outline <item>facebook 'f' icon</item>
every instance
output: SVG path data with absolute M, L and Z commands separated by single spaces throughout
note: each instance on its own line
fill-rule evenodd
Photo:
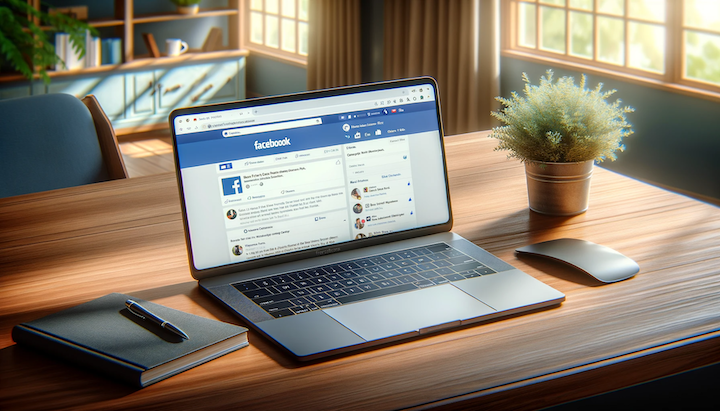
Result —
M 233 195 L 242 193 L 242 189 L 240 176 L 235 177 L 225 178 L 221 180 L 222 182 L 223 192 L 224 196 Z

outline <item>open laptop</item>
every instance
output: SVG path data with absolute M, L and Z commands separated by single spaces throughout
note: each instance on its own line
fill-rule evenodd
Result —
M 169 117 L 174 143 L 177 175 L 191 272 L 199 285 L 258 330 L 303 361 L 561 303 L 564 295 L 451 232 L 452 220 L 437 84 L 432 78 L 425 77 L 174 110 Z

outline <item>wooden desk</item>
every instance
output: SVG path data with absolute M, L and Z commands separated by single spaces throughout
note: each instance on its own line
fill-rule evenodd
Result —
M 198 288 L 189 274 L 174 174 L 167 174 L 98 184 L 0 200 L 0 410 L 72 407 L 76 409 L 191 409 L 214 408 L 271 409 L 389 409 L 438 406 L 531 409 L 587 396 L 720 360 L 720 209 L 596 168 L 589 212 L 570 218 L 540 216 L 527 209 L 523 166 L 492 150 L 496 143 L 481 133 L 450 137 L 446 140 L 456 232 L 566 294 L 568 300 L 559 307 L 309 364 L 298 363 L 254 332 L 249 333 L 251 346 L 139 391 L 14 345 L 10 336 L 11 326 L 114 292 L 128 293 L 198 315 L 243 324 Z M 517 259 L 513 250 L 525 244 L 562 237 L 577 237 L 608 245 L 638 261 L 642 271 L 631 280 L 600 286 L 582 274 L 539 260 Z

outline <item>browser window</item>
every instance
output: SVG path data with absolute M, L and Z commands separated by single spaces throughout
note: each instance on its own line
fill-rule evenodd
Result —
M 435 90 L 427 85 L 217 111 L 173 118 L 186 209 L 195 265 L 198 270 L 383 235 L 446 222 L 449 215 L 441 152 Z

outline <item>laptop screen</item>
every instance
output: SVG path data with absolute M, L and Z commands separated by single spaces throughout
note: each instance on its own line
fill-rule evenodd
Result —
M 175 110 L 170 116 L 191 267 L 195 271 L 246 263 L 291 254 L 323 254 L 327 252 L 381 242 L 396 235 L 451 224 L 451 219 L 436 84 L 431 78 L 421 78 L 354 87 Z

